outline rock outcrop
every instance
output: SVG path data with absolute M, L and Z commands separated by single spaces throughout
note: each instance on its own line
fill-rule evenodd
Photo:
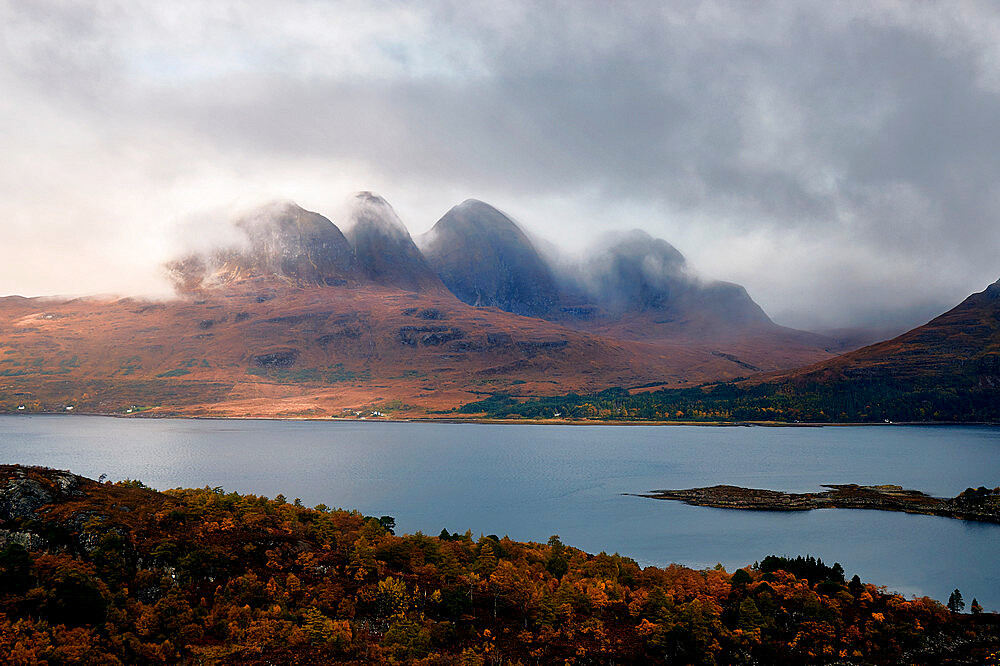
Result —
M 725 485 L 681 490 L 659 490 L 639 496 L 657 499 L 682 501 L 690 505 L 730 509 L 776 511 L 800 511 L 823 508 L 840 508 L 894 511 L 949 517 L 967 520 L 1000 523 L 1000 488 L 989 489 L 982 487 L 975 489 L 970 488 L 954 498 L 946 499 L 932 497 L 920 491 L 904 489 L 897 485 L 884 485 L 868 486 L 853 484 L 823 485 L 830 490 L 814 493 L 790 493 Z

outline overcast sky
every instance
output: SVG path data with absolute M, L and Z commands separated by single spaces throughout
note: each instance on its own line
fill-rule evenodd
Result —
M 803 327 L 919 322 L 1000 278 L 1000 10 L 991 2 L 581 2 L 344 2 L 0 0 L 0 294 L 165 292 L 158 265 L 184 244 L 179 235 L 209 238 L 225 210 L 245 202 L 283 196 L 331 217 L 353 190 L 372 189 L 387 198 L 414 234 L 425 231 L 451 206 L 470 196 L 494 204 L 537 235 L 577 250 L 605 230 L 640 227 L 671 242 L 705 275 L 738 282 L 780 323 Z

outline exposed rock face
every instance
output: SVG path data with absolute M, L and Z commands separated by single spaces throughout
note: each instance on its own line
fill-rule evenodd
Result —
M 425 256 L 446 286 L 461 300 L 472 305 L 497 307 L 506 311 L 524 315 L 543 316 L 550 312 L 559 300 L 559 293 L 552 271 L 529 239 L 513 220 L 488 204 L 470 199 L 448 211 L 421 240 Z
M 6 476 L 0 483 L 0 520 L 5 521 L 26 518 L 36 518 L 38 508 L 59 498 L 82 494 L 78 489 L 78 477 L 67 472 L 45 470 L 45 482 L 27 475 L 24 468 L 10 468 L 6 469 L 7 474 L 0 477 Z
M 381 197 L 369 192 L 359 192 L 353 198 L 350 208 L 350 216 L 354 224 L 348 228 L 346 236 L 353 247 L 360 271 L 370 281 L 387 286 L 393 286 L 412 291 L 421 291 L 439 289 L 443 286 L 391 206 Z
M 213 251 L 191 254 L 167 265 L 168 269 L 179 289 L 186 290 L 257 277 L 279 277 L 302 284 L 321 285 L 340 285 L 357 279 L 358 274 L 354 252 L 341 231 L 328 219 L 316 213 L 307 211 L 290 201 L 281 201 L 266 205 L 236 220 L 234 224 L 242 241 L 231 247 L 219 248 Z

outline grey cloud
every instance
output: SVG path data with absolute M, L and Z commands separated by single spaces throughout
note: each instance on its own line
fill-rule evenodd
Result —
M 747 235 L 764 234 L 772 243 L 763 249 L 733 248 L 716 257 L 696 247 L 681 247 L 687 256 L 724 269 L 729 256 L 753 251 L 756 258 L 738 257 L 733 270 L 769 310 L 795 312 L 830 306 L 845 324 L 872 321 L 888 310 L 949 303 L 1000 275 L 996 222 L 1000 208 L 1000 99 L 988 81 L 1000 79 L 990 47 L 999 12 L 987 4 L 922 6 L 919 11 L 890 3 L 736 3 L 587 2 L 482 4 L 453 2 L 346 4 L 344 25 L 321 3 L 257 3 L 248 11 L 222 2 L 210 11 L 179 2 L 174 24 L 159 25 L 125 3 L 94 12 L 87 4 L 53 3 L 7 9 L 9 73 L 20 90 L 67 105 L 80 123 L 107 138 L 143 142 L 162 133 L 204 148 L 205 161 L 237 174 L 242 164 L 286 164 L 308 160 L 361 165 L 383 176 L 382 194 L 395 204 L 393 188 L 501 196 L 491 203 L 511 210 L 526 201 L 571 200 L 578 218 L 593 200 L 608 201 L 607 210 L 643 210 L 647 219 L 589 220 L 590 229 L 640 225 L 665 234 L 695 222 L 702 230 L 687 230 L 689 243 L 730 234 L 734 245 Z M 564 235 L 578 220 L 563 218 L 530 230 L 550 237 Z M 300 15 L 329 23 L 329 42 L 313 27 L 277 17 Z M 179 34 L 188 25 L 201 37 L 217 33 L 220 46 L 201 46 Z M 783 257 L 818 247 L 828 256 L 821 262 Z M 840 263 L 850 280 L 807 273 Z M 445 212 L 455 202 L 443 196 L 421 210 Z M 350 22 L 359 23 L 368 40 L 351 41 Z M 774 279 L 775 265 L 803 272 Z M 405 222 L 426 229 L 434 220 L 429 218 Z

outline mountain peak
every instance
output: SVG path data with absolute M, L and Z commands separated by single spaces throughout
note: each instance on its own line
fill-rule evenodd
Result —
M 388 201 L 381 196 L 368 191 L 361 191 L 353 194 L 348 200 L 345 224 L 345 234 L 350 238 L 355 235 L 362 235 L 374 230 L 379 234 L 387 234 L 397 238 L 411 239 L 408 230 Z
M 389 203 L 382 197 L 366 190 L 354 194 L 348 204 L 348 214 L 349 224 L 346 236 L 354 250 L 360 270 L 369 279 L 379 284 L 395 286 L 413 291 L 441 288 L 441 283 L 414 242 L 405 226 Z
M 551 270 L 527 236 L 512 219 L 489 204 L 473 199 L 468 199 L 449 210 L 420 241 L 428 261 L 448 288 L 461 300 L 472 305 L 491 306 L 521 315 L 540 316 L 550 311 L 558 299 L 558 291 Z
M 187 290 L 258 277 L 276 277 L 301 283 L 326 285 L 343 284 L 356 277 L 354 254 L 344 235 L 330 220 L 317 213 L 305 210 L 290 200 L 276 200 L 263 205 L 230 222 L 237 231 L 238 240 L 231 245 L 195 252 L 169 263 L 166 267 L 180 290 Z

